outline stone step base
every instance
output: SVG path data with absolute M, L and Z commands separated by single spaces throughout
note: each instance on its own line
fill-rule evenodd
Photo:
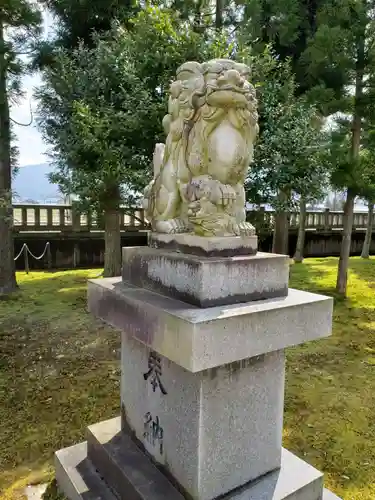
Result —
M 185 498 L 137 446 L 126 433 L 119 431 L 120 419 L 112 419 L 88 428 L 88 441 L 56 452 L 55 457 L 56 477 L 60 490 L 71 500 L 181 500 Z M 281 469 L 270 473 L 220 498 L 225 500 L 341 500 L 326 489 L 322 494 L 322 475 L 315 469 L 286 450 L 283 450 Z
M 87 442 L 83 442 L 67 448 L 62 449 L 55 453 L 55 471 L 57 483 L 60 491 L 70 500 L 117 500 L 117 499 L 103 480 L 87 457 Z
M 92 464 L 121 500 L 137 499 L 148 500 L 184 500 L 183 496 L 177 491 L 166 477 L 139 448 L 126 432 L 121 431 L 121 418 L 119 417 L 92 425 L 87 428 L 87 449 L 88 457 Z

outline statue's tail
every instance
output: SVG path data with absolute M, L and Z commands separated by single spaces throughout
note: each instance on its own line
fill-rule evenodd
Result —
M 153 157 L 154 178 L 155 179 L 159 176 L 164 159 L 165 148 L 165 144 L 163 143 L 157 143 L 155 146 Z

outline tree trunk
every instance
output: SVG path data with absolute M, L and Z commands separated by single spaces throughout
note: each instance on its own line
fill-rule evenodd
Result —
M 342 240 L 340 254 L 336 287 L 337 292 L 346 296 L 349 263 L 351 244 L 353 221 L 355 195 L 350 188 L 347 190 L 347 196 L 344 208 L 344 223 Z
M 17 285 L 15 273 L 14 251 L 13 230 L 13 215 L 11 189 L 11 158 L 10 151 L 11 145 L 9 107 L 7 91 L 7 64 L 5 55 L 4 38 L 4 29 L 0 18 L 0 296 L 9 294 L 17 289 Z
M 121 263 L 122 259 L 121 252 L 121 242 L 120 219 L 120 212 L 118 208 L 107 208 L 104 213 L 105 235 L 105 248 L 104 271 L 104 277 L 113 277 L 121 275 Z
M 197 33 L 201 33 L 204 28 L 204 25 L 202 17 L 202 0 L 200 0 L 195 3 L 194 13 L 193 26 L 193 31 Z
M 288 255 L 289 224 L 289 215 L 285 208 L 275 213 L 275 223 L 273 237 L 272 252 L 274 253 Z M 279 193 L 279 199 L 282 205 L 285 206 L 288 200 L 288 193 L 281 191 Z
M 300 204 L 300 214 L 298 234 L 296 249 L 295 254 L 293 258 L 295 263 L 302 263 L 304 255 L 305 234 L 306 212 L 306 203 L 305 199 L 301 197 Z
M 223 22 L 223 4 L 224 0 L 216 0 L 216 4 L 215 21 L 215 27 L 218 31 L 219 30 L 222 28 Z
M 370 255 L 370 249 L 372 237 L 373 218 L 374 214 L 374 202 L 369 201 L 368 210 L 368 219 L 365 239 L 364 244 L 362 250 L 361 257 L 365 259 L 368 259 Z
M 365 60 L 365 48 L 364 46 L 365 34 L 357 40 L 356 82 L 355 83 L 355 97 L 352 130 L 351 159 L 353 166 L 357 162 L 359 155 L 362 128 L 361 105 L 361 101 L 363 94 L 363 83 Z M 337 278 L 336 288 L 337 292 L 345 296 L 347 291 L 347 284 L 352 232 L 353 224 L 354 207 L 356 194 L 350 186 L 347 191 L 347 196 L 344 211 L 344 224 Z

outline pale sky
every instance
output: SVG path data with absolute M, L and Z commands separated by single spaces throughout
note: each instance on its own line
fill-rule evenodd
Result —
M 38 132 L 35 122 L 31 126 L 25 127 L 15 125 L 14 130 L 18 137 L 19 157 L 19 162 L 20 166 L 42 163 L 48 163 L 48 159 L 45 155 L 48 146 L 42 140 L 41 134 Z M 41 81 L 40 75 L 37 74 L 32 76 L 25 76 L 23 80 L 23 89 L 26 95 L 19 106 L 12 108 L 11 113 L 11 117 L 21 123 L 29 123 L 30 119 L 30 102 L 35 117 L 36 115 L 36 103 L 32 97 L 34 88 L 40 85 Z M 43 13 L 43 25 L 45 33 L 49 32 L 52 28 L 52 17 L 47 13 Z

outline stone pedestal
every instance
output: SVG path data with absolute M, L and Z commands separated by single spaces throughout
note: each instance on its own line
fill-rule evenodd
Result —
M 202 257 L 231 257 L 243 255 L 255 255 L 257 252 L 258 241 L 257 236 L 253 236 L 241 237 L 237 236 L 227 237 L 203 237 L 192 234 L 175 234 L 149 233 L 148 242 L 149 247 L 178 252 L 188 255 L 194 255 Z
M 285 256 L 259 252 L 255 255 L 240 256 L 231 258 L 219 257 L 208 258 L 144 247 L 124 247 L 123 252 L 123 281 L 141 288 L 146 288 L 164 295 L 181 300 L 189 304 L 204 308 L 221 305 L 227 305 L 284 296 L 288 295 L 289 258 Z
M 284 348 L 329 335 L 332 321 L 332 299 L 288 288 L 288 259 L 284 256 L 262 254 L 235 257 L 187 255 L 159 248 L 131 248 L 123 251 L 123 278 L 93 280 L 89 283 L 88 298 L 90 312 L 122 331 L 121 418 L 88 427 L 87 444 L 56 452 L 57 475 L 60 486 L 72 498 L 83 498 L 77 486 L 72 494 L 72 482 L 95 495 L 96 488 L 107 488 L 108 495 L 123 499 L 179 499 L 210 500 L 218 498 L 245 500 L 332 500 L 336 497 L 323 489 L 323 474 L 282 448 L 282 430 L 285 370 Z

